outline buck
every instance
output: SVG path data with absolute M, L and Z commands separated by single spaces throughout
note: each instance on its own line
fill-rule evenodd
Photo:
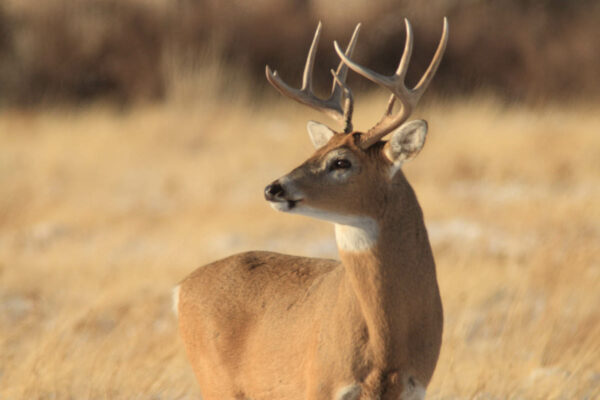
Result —
M 317 97 L 312 90 L 313 64 L 322 27 L 319 23 L 307 57 L 301 89 L 293 89 L 267 66 L 267 80 L 284 95 L 326 113 L 345 126 L 340 133 L 318 122 L 308 122 L 309 136 L 318 150 L 303 163 L 265 188 L 265 198 L 275 210 L 320 218 L 334 223 L 340 261 L 255 251 L 234 255 L 199 268 L 182 281 L 173 293 L 180 334 L 205 400 L 218 399 L 422 399 L 432 376 L 440 351 L 443 322 L 442 308 L 433 256 L 419 203 L 401 168 L 403 162 L 414 157 L 423 147 L 427 130 L 426 121 L 418 120 L 405 123 L 435 74 L 445 50 L 448 36 L 448 23 L 444 18 L 442 37 L 428 69 L 414 88 L 408 88 L 404 82 L 412 50 L 413 34 L 407 19 L 405 48 L 396 72 L 391 76 L 380 75 L 351 60 L 360 25 L 356 28 L 344 53 L 335 41 L 333 47 L 342 60 L 333 75 L 332 94 L 326 101 Z M 354 131 L 352 126 L 353 96 L 346 83 L 348 68 L 386 88 L 392 93 L 383 119 L 366 133 Z

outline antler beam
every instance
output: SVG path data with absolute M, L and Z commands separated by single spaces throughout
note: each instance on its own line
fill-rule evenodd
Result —
M 405 82 L 405 77 L 412 52 L 413 40 L 412 28 L 409 21 L 405 18 L 406 38 L 404 51 L 396 72 L 391 76 L 385 76 L 375 72 L 352 61 L 346 53 L 342 52 L 337 42 L 333 42 L 335 49 L 342 62 L 354 71 L 377 84 L 386 88 L 392 92 L 386 111 L 380 121 L 368 131 L 361 142 L 361 147 L 365 149 L 377 142 L 384 136 L 398 127 L 407 120 L 430 83 L 438 68 L 445 50 L 448 38 L 448 25 L 447 18 L 444 18 L 442 36 L 430 65 L 417 84 L 413 89 L 407 88 Z M 392 114 L 396 99 L 400 101 L 401 106 L 399 111 L 396 115 Z
M 346 85 L 346 80 L 348 69 L 348 65 L 344 62 L 340 62 L 336 71 L 332 73 L 334 77 L 333 81 L 331 94 L 329 98 L 324 100 L 319 98 L 314 94 L 312 76 L 317 48 L 321 33 L 322 27 L 321 21 L 319 22 L 307 57 L 303 74 L 302 88 L 295 89 L 286 84 L 279 76 L 277 71 L 272 71 L 267 64 L 266 69 L 266 75 L 267 79 L 280 93 L 301 103 L 325 113 L 334 119 L 344 124 L 344 133 L 352 132 L 352 121 L 353 99 L 351 91 Z M 357 24 L 353 34 L 344 55 L 347 58 L 352 56 L 360 28 L 360 24 Z

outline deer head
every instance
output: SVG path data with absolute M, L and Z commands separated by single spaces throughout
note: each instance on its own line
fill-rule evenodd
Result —
M 341 60 L 337 70 L 332 70 L 333 82 L 330 98 L 324 100 L 317 97 L 312 90 L 312 77 L 316 51 L 322 28 L 319 22 L 306 62 L 301 89 L 293 89 L 280 79 L 277 73 L 266 67 L 267 80 L 281 93 L 301 103 L 324 112 L 344 125 L 343 131 L 338 132 L 323 124 L 312 121 L 308 122 L 307 129 L 312 142 L 318 150 L 303 163 L 288 174 L 273 182 L 265 188 L 265 197 L 276 210 L 301 214 L 327 220 L 344 225 L 364 226 L 365 221 L 378 221 L 389 198 L 389 188 L 397 182 L 406 182 L 399 170 L 404 161 L 414 157 L 423 147 L 427 131 L 427 123 L 422 120 L 406 122 L 437 71 L 448 40 L 448 22 L 444 19 L 442 36 L 432 61 L 424 74 L 414 88 L 407 88 L 404 82 L 412 51 L 413 37 L 410 23 L 405 18 L 406 36 L 404 51 L 396 72 L 391 76 L 384 76 L 359 65 L 351 59 L 361 25 L 357 25 L 345 52 L 334 42 L 335 50 Z M 380 121 L 366 132 L 355 131 L 352 125 L 353 95 L 346 83 L 348 68 L 389 90 L 391 95 L 384 114 Z M 398 111 L 394 113 L 395 103 L 399 103 Z M 389 134 L 387 141 L 381 139 Z

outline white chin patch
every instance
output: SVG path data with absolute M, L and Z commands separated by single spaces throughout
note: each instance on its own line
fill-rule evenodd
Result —
M 270 206 L 277 211 L 285 212 L 289 212 L 295 210 L 302 200 L 287 200 L 289 201 L 275 202 L 276 201 L 269 202 Z
M 274 210 L 282 212 L 286 212 L 290 210 L 290 205 L 287 203 L 289 202 L 269 202 L 269 204 Z

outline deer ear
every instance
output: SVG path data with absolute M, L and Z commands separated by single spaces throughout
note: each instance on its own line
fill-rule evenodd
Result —
M 415 120 L 404 124 L 391 133 L 391 137 L 384 147 L 384 153 L 389 160 L 395 164 L 400 163 L 417 155 L 424 145 L 427 131 L 427 123 L 423 120 Z
M 315 121 L 309 121 L 307 124 L 307 129 L 311 140 L 314 146 L 318 149 L 325 145 L 331 138 L 335 133 L 335 132 L 325 125 Z

